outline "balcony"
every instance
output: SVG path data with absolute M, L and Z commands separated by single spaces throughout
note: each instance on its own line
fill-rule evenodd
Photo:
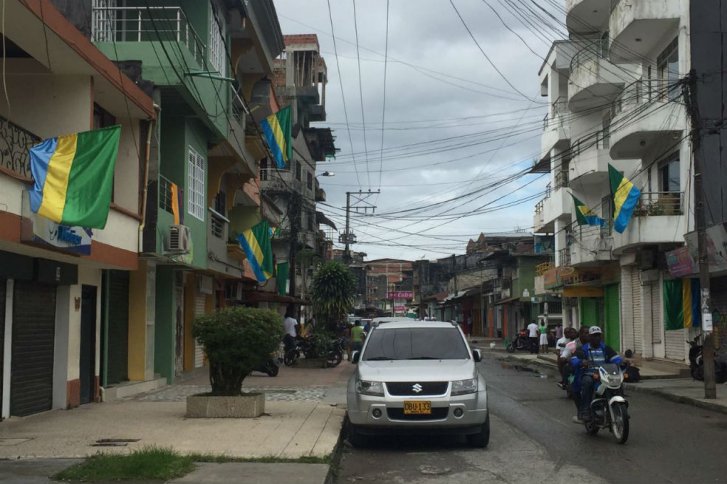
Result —
M 663 80 L 639 80 L 626 87 L 613 103 L 612 112 L 610 155 L 614 159 L 641 159 L 647 153 L 660 146 L 664 147 L 672 145 L 681 138 L 688 125 L 684 104 L 677 102 L 679 86 L 667 86 Z
M 555 148 L 565 148 L 570 138 L 570 123 L 567 118 L 568 113 L 566 100 L 562 98 L 558 98 L 552 103 L 550 111 L 545 117 L 543 123 L 543 132 L 541 140 L 541 153 L 546 154 Z
M 29 149 L 34 145 L 41 141 L 40 137 L 13 123 L 0 115 L 0 170 L 9 172 L 22 179 L 30 181 L 32 177 L 30 168 Z
M 147 6 L 143 7 L 92 7 L 92 41 L 96 43 L 149 42 L 163 42 L 178 43 L 196 62 L 199 68 L 204 66 L 207 55 L 207 49 L 205 43 L 197 33 L 183 10 L 180 6 Z
M 566 23 L 569 32 L 579 34 L 597 32 L 601 32 L 607 29 L 611 4 L 611 0 L 566 0 Z
M 568 86 L 569 108 L 571 112 L 579 112 L 601 106 L 612 101 L 622 90 L 625 84 L 638 78 L 639 66 L 634 64 L 620 65 L 613 64 L 608 58 L 608 42 L 598 41 L 586 45 L 574 55 L 571 61 L 571 73 Z
M 589 184 L 602 182 L 607 179 L 608 171 L 608 164 L 612 162 L 610 155 L 610 135 L 609 131 L 605 130 L 595 134 L 595 139 L 591 136 L 580 139 L 573 144 L 572 149 L 572 157 L 569 167 L 569 176 L 572 184 Z
M 618 255 L 626 249 L 641 245 L 664 244 L 679 242 L 683 242 L 684 235 L 687 231 L 686 218 L 683 213 L 683 192 L 644 192 L 641 196 L 632 218 L 623 234 L 613 232 L 613 252 Z
M 570 261 L 571 265 L 576 267 L 594 265 L 613 260 L 612 254 L 613 240 L 608 226 L 604 227 L 585 225 L 580 225 L 575 227 L 571 235 L 575 241 L 570 247 Z
M 535 209 L 533 221 L 533 232 L 537 233 L 549 232 L 553 230 L 550 227 L 549 231 L 545 223 L 544 212 L 544 206 L 545 198 L 536 204 Z
M 551 192 L 549 197 L 544 200 L 544 217 L 546 224 L 560 218 L 567 216 L 571 217 L 571 207 L 573 203 L 568 191 L 564 186 L 556 186 Z M 560 178 L 561 184 L 564 180 L 567 185 L 567 178 L 565 177 Z M 556 181 L 559 181 L 557 174 L 556 175 Z
M 303 185 L 301 181 L 296 179 L 293 173 L 289 169 L 280 170 L 273 168 L 269 168 L 260 170 L 261 187 L 262 191 L 278 192 L 282 192 L 282 193 L 294 191 L 302 194 Z
M 566 267 L 571 266 L 571 256 L 570 247 L 566 247 L 558 250 L 558 258 L 555 264 L 559 267 Z
M 611 56 L 616 62 L 640 62 L 652 52 L 668 31 L 672 30 L 676 36 L 684 2 L 677 0 L 616 0 L 612 8 L 609 21 L 609 31 L 612 39 Z
M 242 277 L 244 270 L 242 265 L 243 259 L 239 256 L 238 251 L 228 249 L 229 228 L 230 222 L 226 217 L 211 208 L 208 208 L 209 215 L 207 219 L 208 230 L 207 235 L 208 267 L 211 270 L 237 278 Z

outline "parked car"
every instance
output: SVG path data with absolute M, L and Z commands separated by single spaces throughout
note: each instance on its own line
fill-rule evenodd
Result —
M 404 434 L 456 433 L 466 435 L 471 446 L 486 447 L 489 441 L 490 428 L 485 380 L 477 365 L 481 358 L 480 350 L 471 350 L 460 328 L 455 324 L 448 322 L 401 320 L 387 320 L 383 318 L 373 325 L 361 352 L 354 352 L 352 360 L 358 366 L 347 385 L 347 437 L 353 446 L 363 445 L 372 436 L 383 433 Z

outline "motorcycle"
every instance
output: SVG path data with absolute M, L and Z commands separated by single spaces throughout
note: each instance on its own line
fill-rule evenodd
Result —
M 531 351 L 531 343 L 528 334 L 527 330 L 520 330 L 517 336 L 513 341 L 509 343 L 506 349 L 508 353 L 513 353 L 516 351 Z
M 275 358 L 270 358 L 253 370 L 264 373 L 271 377 L 276 377 L 279 372 L 279 367 L 278 363 Z
M 688 341 L 690 348 L 689 352 L 690 372 L 693 379 L 700 381 L 704 381 L 703 343 L 701 343 L 701 335 L 692 341 Z M 723 383 L 727 382 L 727 363 L 717 360 L 717 356 L 715 353 L 715 379 L 717 383 Z
M 314 358 L 319 356 L 312 338 L 308 337 L 304 338 L 297 338 L 294 346 L 285 351 L 283 361 L 286 366 L 293 366 L 302 355 L 306 358 Z M 334 367 L 342 362 L 346 341 L 343 336 L 334 340 L 326 351 L 327 367 Z
M 629 422 L 628 403 L 625 398 L 623 390 L 624 372 L 619 364 L 605 363 L 596 367 L 592 367 L 594 383 L 593 397 L 590 406 L 592 418 L 585 422 L 585 428 L 588 435 L 596 435 L 600 429 L 609 429 L 618 443 L 625 444 L 629 436 Z

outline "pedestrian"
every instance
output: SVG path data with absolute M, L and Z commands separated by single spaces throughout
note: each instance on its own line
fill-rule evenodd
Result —
M 548 352 L 548 326 L 544 320 L 540 320 L 539 326 L 538 328 L 540 336 L 540 352 L 544 354 Z
M 471 338 L 472 334 L 473 322 L 471 315 L 469 315 L 466 320 L 467 329 L 467 333 Z
M 564 332 L 563 327 L 561 323 L 558 323 L 555 329 L 555 336 L 556 342 L 561 339 L 564 335 Z
M 531 353 L 537 353 L 538 343 L 538 325 L 533 320 L 527 327 Z
M 361 320 L 356 320 L 353 327 L 351 329 L 351 347 L 353 352 L 361 351 L 363 344 L 365 336 L 364 335 L 364 329 L 361 325 Z
M 298 335 L 299 326 L 297 321 L 294 316 L 295 316 L 295 309 L 292 305 L 288 307 L 286 312 L 286 316 L 284 320 L 284 335 L 283 340 L 285 347 L 286 352 L 291 349 L 295 348 L 295 341 L 299 334 Z

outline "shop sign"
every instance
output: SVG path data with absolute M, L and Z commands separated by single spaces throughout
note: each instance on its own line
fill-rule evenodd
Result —
M 89 228 L 77 227 L 58 224 L 31 211 L 30 209 L 28 191 L 23 194 L 22 214 L 25 220 L 21 232 L 21 241 L 53 247 L 53 248 L 80 255 L 90 255 L 91 251 L 93 231 Z
M 681 247 L 665 253 L 666 261 L 670 275 L 677 278 L 688 276 L 694 274 L 697 270 L 697 266 L 689 251 L 689 247 Z
M 413 292 L 411 291 L 396 291 L 388 293 L 388 299 L 412 299 L 413 297 Z

